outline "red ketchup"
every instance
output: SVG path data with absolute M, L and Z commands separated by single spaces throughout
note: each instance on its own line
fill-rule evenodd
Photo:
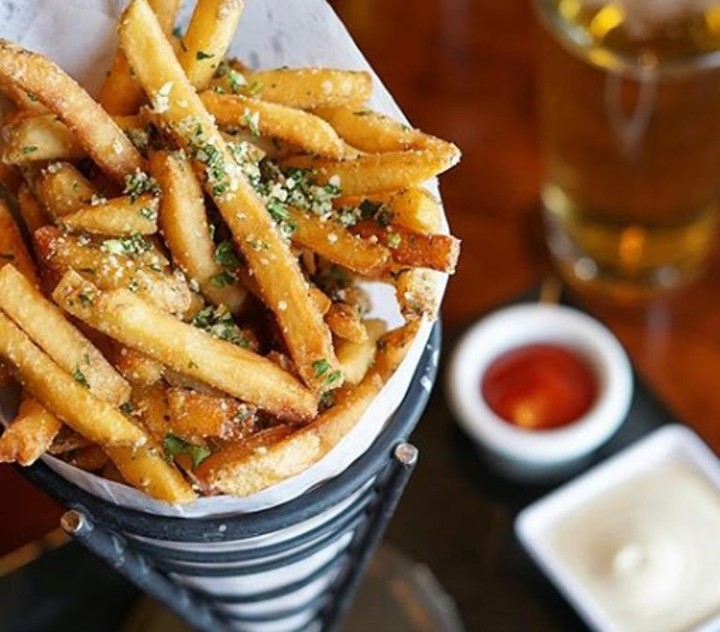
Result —
M 583 416 L 594 403 L 597 393 L 597 377 L 585 359 L 573 350 L 554 344 L 540 343 L 520 347 L 506 352 L 491 363 L 481 380 L 480 388 L 482 396 L 494 413 L 512 425 L 531 430 L 545 430 L 567 425 Z

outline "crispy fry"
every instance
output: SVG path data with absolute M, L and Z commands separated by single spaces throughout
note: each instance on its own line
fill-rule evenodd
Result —
M 220 87 L 228 93 L 242 94 L 246 96 L 255 96 L 265 101 L 305 110 L 324 107 L 361 107 L 372 94 L 372 80 L 369 73 L 362 71 L 351 71 L 323 68 L 278 69 L 243 73 L 239 76 L 229 74 L 213 80 L 213 85 Z
M 418 233 L 393 225 L 383 227 L 375 222 L 361 222 L 351 229 L 366 239 L 374 238 L 389 247 L 394 261 L 403 266 L 408 266 L 428 268 L 447 273 L 454 273 L 459 253 L 460 243 L 458 239 L 450 235 L 437 234 L 427 235 Z
M 64 233 L 55 227 L 49 226 L 37 231 L 34 236 L 36 247 L 43 263 L 58 278 L 72 268 L 104 289 L 128 288 L 170 313 L 184 314 L 192 308 L 192 296 L 186 281 L 178 275 L 171 273 L 166 259 L 152 244 L 142 238 L 132 237 L 125 240 L 92 238 Z
M 339 338 L 356 343 L 361 343 L 367 340 L 368 336 L 367 330 L 361 319 L 361 314 L 352 306 L 343 302 L 334 302 L 326 315 L 326 321 L 334 335 Z M 342 365 L 342 361 L 338 355 L 338 358 Z
M 48 411 L 32 397 L 24 396 L 22 400 L 17 414 L 0 438 L 0 462 L 16 462 L 24 466 L 31 465 L 47 451 L 62 426 L 62 422 L 54 415 Z
M 432 270 L 419 268 L 409 268 L 398 271 L 391 280 L 395 286 L 398 301 L 402 315 L 409 320 L 426 317 L 435 319 L 438 309 L 437 281 L 435 277 L 440 273 Z
M 296 167 L 314 170 L 314 175 L 320 184 L 325 184 L 334 176 L 339 178 L 343 195 L 352 196 L 400 190 L 418 185 L 449 169 L 459 161 L 460 155 L 455 147 L 449 144 L 446 152 L 440 152 L 425 150 L 412 150 L 379 154 L 367 154 L 351 160 L 333 161 L 327 159 L 301 156 L 288 159 L 281 164 L 285 167 Z
M 207 458 L 196 471 L 196 475 L 208 491 L 244 496 L 257 492 L 301 472 L 319 460 L 342 439 L 359 420 L 381 388 L 384 381 L 376 374 L 370 373 L 358 386 L 337 390 L 336 404 L 309 424 L 292 433 L 285 428 L 273 429 L 255 435 L 243 443 L 232 443 Z
M 372 364 L 375 356 L 377 341 L 386 332 L 386 325 L 384 321 L 378 319 L 364 320 L 365 338 L 359 341 L 352 341 L 345 339 L 338 340 L 336 344 L 336 351 L 346 376 L 347 383 L 351 385 L 360 383 Z
M 257 419 L 255 408 L 232 398 L 201 393 L 187 389 L 172 388 L 167 391 L 169 425 L 173 434 L 193 443 L 202 443 L 207 437 L 214 437 L 226 440 L 240 440 L 254 433 Z
M 161 443 L 170 431 L 168 404 L 166 394 L 168 389 L 163 383 L 134 385 L 132 397 L 133 416 L 137 416 L 155 441 Z
M 390 258 L 390 251 L 381 244 L 371 243 L 356 236 L 351 233 L 341 225 L 330 220 L 323 220 L 317 216 L 306 213 L 288 206 L 288 220 L 295 228 L 292 234 L 293 242 L 316 253 L 330 261 L 366 276 L 374 276 L 386 268 Z
M 252 134 L 277 138 L 290 143 L 306 153 L 333 158 L 341 158 L 344 153 L 344 145 L 333 128 L 321 118 L 301 110 L 238 95 L 220 94 L 213 91 L 206 91 L 200 95 L 209 112 L 214 116 L 219 126 L 249 129 Z
M 133 384 L 145 385 L 149 386 L 158 383 L 162 378 L 166 369 L 162 364 L 134 349 L 121 345 L 117 345 L 113 354 L 113 363 L 117 369 L 127 380 Z
M 383 210 L 388 210 L 392 223 L 420 233 L 435 233 L 440 232 L 442 225 L 442 211 L 439 201 L 428 191 L 421 187 L 414 187 L 397 192 L 374 194 L 367 196 L 341 196 L 332 203 L 336 209 L 359 208 L 368 203 L 376 207 L 380 205 L 379 209 L 373 210 L 375 215 Z
M 42 172 L 35 183 L 35 193 L 50 215 L 56 219 L 75 212 L 85 205 L 90 203 L 97 190 L 71 163 L 55 163 Z
M 229 275 L 215 259 L 215 246 L 211 238 L 201 186 L 187 159 L 168 152 L 154 152 L 149 159 L 151 172 L 163 191 L 159 220 L 162 232 L 175 262 L 189 278 L 197 282 L 203 294 L 215 305 L 225 305 L 234 313 L 240 312 L 248 296 L 243 287 Z
M 132 75 L 130 67 L 126 57 L 122 51 L 118 50 L 115 55 L 111 67 L 98 95 L 98 102 L 109 114 L 122 115 L 130 115 L 136 113 L 144 101 L 145 95 L 142 87 Z M 181 0 L 149 0 L 149 4 L 154 11 L 165 33 L 168 37 L 173 30 L 178 12 L 181 4 Z
M 305 383 L 321 390 L 342 383 L 334 354 L 330 333 L 309 294 L 309 287 L 297 263 L 270 216 L 255 192 L 242 176 L 224 140 L 172 54 L 172 50 L 145 0 L 134 0 L 124 14 L 119 27 L 120 41 L 140 81 L 156 103 L 165 106 L 161 115 L 176 139 L 193 158 L 201 169 L 206 190 L 212 196 L 241 249 L 257 281 L 266 304 L 274 313 L 280 325 L 287 345 Z M 171 99 L 162 93 L 170 85 Z
M 223 59 L 234 36 L 244 5 L 243 0 L 198 0 L 186 32 L 182 40 L 182 47 L 178 58 L 191 84 L 198 90 L 206 88 L 220 63 Z
M 25 245 L 22 235 L 16 222 L 6 203 L 0 200 L 0 269 L 12 263 L 35 287 L 40 284 L 35 265 Z
M 30 235 L 34 235 L 35 231 L 49 224 L 51 220 L 28 186 L 23 183 L 18 192 L 18 205 L 20 214 L 25 225 Z
M 71 160 L 80 158 L 86 155 L 83 148 L 69 129 L 53 114 L 45 114 L 36 116 L 26 117 L 14 122 L 5 124 L 2 129 L 3 148 L 0 158 L 5 164 L 20 164 L 25 162 L 59 160 Z
M 311 418 L 317 409 L 315 396 L 290 375 L 265 358 L 228 342 L 216 339 L 204 331 L 178 321 L 125 289 L 104 293 L 75 273 L 71 272 L 65 275 L 53 294 L 53 299 L 67 311 L 92 327 L 129 346 L 137 349 L 179 372 L 190 376 L 283 418 L 304 420 Z M 83 303 L 77 298 L 83 293 L 91 299 Z
M 79 142 L 98 165 L 117 180 L 121 180 L 127 175 L 145 167 L 142 157 L 113 120 L 78 84 L 55 64 L 43 56 L 26 50 L 6 40 L 0 39 L 0 78 L 13 84 L 25 91 L 33 93 L 39 101 L 59 117 L 76 136 Z
M 157 232 L 157 219 L 159 202 L 158 198 L 148 193 L 139 196 L 134 200 L 128 196 L 118 197 L 93 205 L 87 205 L 78 209 L 74 213 L 60 217 L 60 223 L 71 230 L 113 236 L 151 235 Z
M 107 361 L 97 348 L 68 321 L 57 307 L 48 300 L 33 286 L 31 282 L 11 265 L 7 265 L 0 272 L 0 308 L 24 330 L 33 342 L 49 355 L 54 361 L 70 375 L 83 376 L 80 380 L 93 394 L 118 407 L 129 399 L 131 387 Z
M 0 356 L 15 368 L 20 382 L 37 400 L 75 430 L 92 441 L 105 445 L 142 445 L 148 439 L 141 429 L 127 419 L 109 404 L 92 395 L 89 390 L 76 379 L 64 371 L 44 353 L 4 314 L 0 313 Z

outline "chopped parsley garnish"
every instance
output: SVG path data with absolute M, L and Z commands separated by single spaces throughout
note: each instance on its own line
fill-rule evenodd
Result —
M 132 415 L 134 411 L 133 406 L 131 402 L 124 402 L 119 408 L 122 413 L 126 415 Z
M 192 369 L 196 369 L 200 367 L 199 366 L 195 361 L 191 359 L 188 363 L 188 368 Z
M 331 365 L 327 359 L 323 358 L 312 363 L 313 368 L 315 377 L 320 377 L 326 374 L 329 369 Z
M 393 249 L 397 249 L 400 245 L 402 241 L 401 235 L 397 233 L 389 233 L 387 239 L 387 243 L 389 247 Z
M 196 54 L 196 59 L 200 61 L 210 59 L 214 57 L 214 56 L 215 55 L 206 53 L 203 51 L 198 51 Z
M 152 249 L 152 243 L 140 234 L 134 234 L 128 237 L 104 240 L 101 245 L 101 250 L 110 254 L 116 255 L 133 256 L 142 254 Z
M 92 297 L 88 295 L 84 290 L 83 292 L 82 292 L 78 294 L 78 298 L 83 305 L 86 306 L 92 305 L 93 301 Z
M 207 332 L 214 337 L 244 348 L 249 348 L 249 341 L 240 328 L 234 321 L 232 315 L 225 306 L 209 306 L 197 313 L 191 322 L 192 325 Z
M 233 419 L 234 423 L 241 424 L 253 416 L 253 408 L 245 404 L 241 404 L 238 409 Z
M 260 136 L 260 116 L 258 111 L 252 112 L 246 109 L 243 115 L 243 121 L 245 125 L 249 130 L 252 135 L 257 137 Z
M 148 207 L 143 207 L 139 210 L 139 214 L 146 219 L 152 222 L 156 221 L 158 215 L 156 210 L 152 208 Z
M 171 460 L 183 455 L 188 456 L 191 460 L 193 470 L 197 468 L 203 461 L 211 455 L 211 450 L 205 446 L 193 444 L 173 434 L 167 434 L 163 441 L 163 446 L 168 459 Z
M 124 188 L 123 193 L 129 195 L 132 202 L 136 201 L 139 196 L 145 193 L 150 193 L 156 196 L 160 195 L 161 191 L 159 186 L 155 179 L 139 169 L 133 173 L 126 175 L 124 179 Z
M 222 271 L 224 272 L 218 274 L 211 277 L 211 284 L 216 288 L 220 289 L 233 284 L 236 280 L 235 276 L 231 272 L 227 271 Z
M 319 411 L 322 412 L 332 407 L 335 403 L 335 394 L 331 391 L 326 391 L 320 396 L 319 407 Z
M 74 380 L 86 389 L 90 389 L 90 385 L 82 371 L 77 367 L 73 375 Z
M 235 252 L 232 242 L 228 241 L 223 241 L 218 244 L 215 250 L 214 258 L 216 262 L 223 266 L 223 267 L 232 268 L 242 265 L 242 262 Z
M 22 154 L 26 155 L 29 154 L 33 153 L 38 150 L 38 147 L 33 145 L 27 145 L 22 147 Z

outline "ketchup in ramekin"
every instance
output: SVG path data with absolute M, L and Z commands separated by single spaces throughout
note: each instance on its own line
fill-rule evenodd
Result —
M 598 392 L 597 376 L 587 361 L 575 351 L 567 347 L 549 343 L 537 343 L 526 345 L 507 351 L 491 362 L 480 381 L 481 395 L 494 413 L 503 420 L 515 426 L 530 430 L 545 430 L 565 426 L 581 418 L 594 405 Z

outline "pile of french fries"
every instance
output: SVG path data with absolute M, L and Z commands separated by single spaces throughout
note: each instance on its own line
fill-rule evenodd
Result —
M 0 356 L 4 380 L 14 377 L 23 388 L 20 409 L 0 438 L 0 461 L 30 464 L 46 453 L 171 503 L 190 503 L 200 494 L 248 495 L 297 474 L 321 458 L 352 429 L 402 360 L 424 319 L 435 315 L 435 274 L 454 272 L 459 241 L 442 233 L 442 208 L 421 184 L 459 162 L 457 147 L 366 108 L 373 87 L 369 73 L 320 68 L 253 70 L 226 55 L 244 6 L 240 0 L 199 0 L 185 34 L 174 29 L 179 0 L 133 0 L 118 23 L 119 48 L 96 101 L 49 59 L 0 39 L 0 87 L 13 106 L 2 122 L 0 180 L 7 202 L 0 203 Z M 388 333 L 384 322 L 366 318 L 369 305 L 363 279 L 392 283 L 406 324 Z

